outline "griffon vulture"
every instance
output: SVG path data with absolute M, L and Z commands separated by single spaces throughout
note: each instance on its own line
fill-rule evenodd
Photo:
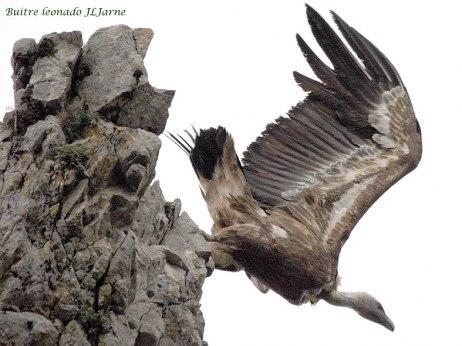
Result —
M 281 117 L 267 126 L 266 130 L 249 146 L 243 157 L 243 166 L 236 154 L 232 137 L 223 127 L 213 128 L 187 133 L 192 143 L 177 135 L 171 137 L 188 155 L 200 182 L 202 193 L 214 223 L 212 230 L 213 257 L 217 268 L 225 270 L 244 270 L 261 291 L 273 290 L 293 304 L 314 303 L 322 299 L 334 305 L 352 308 L 361 316 L 393 331 L 394 325 L 379 302 L 366 292 L 338 292 L 338 260 L 341 249 L 357 222 L 368 209 L 386 190 L 418 165 L 422 153 L 421 133 L 408 94 L 398 73 L 389 60 L 368 40 L 333 12 L 334 19 L 344 37 L 360 61 L 352 53 L 332 29 L 316 11 L 307 5 L 308 20 L 315 38 L 333 65 L 333 69 L 320 60 L 298 34 L 297 41 L 308 63 L 320 81 L 314 80 L 294 71 L 295 81 L 308 93 L 307 97 L 288 112 L 288 117 Z

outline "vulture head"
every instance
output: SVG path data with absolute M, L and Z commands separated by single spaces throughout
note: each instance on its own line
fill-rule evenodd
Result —
M 392 332 L 394 329 L 394 325 L 391 319 L 387 316 L 381 303 L 371 295 L 365 292 L 341 292 L 334 290 L 323 296 L 324 300 L 333 305 L 348 307 L 354 310 L 362 317 L 371 321 L 380 324 Z

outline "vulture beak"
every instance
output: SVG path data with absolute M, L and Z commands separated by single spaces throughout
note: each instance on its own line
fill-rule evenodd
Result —
M 384 327 L 393 332 L 395 327 L 394 328 L 394 323 L 392 321 L 388 316 L 384 316 L 384 319 L 382 323 L 381 323 Z

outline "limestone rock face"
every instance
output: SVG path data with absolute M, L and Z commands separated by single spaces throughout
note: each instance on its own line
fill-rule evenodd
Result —
M 77 94 L 85 99 L 90 112 L 98 112 L 101 116 L 118 124 L 124 126 L 144 129 L 159 134 L 164 130 L 168 115 L 167 110 L 173 98 L 174 91 L 158 90 L 149 85 L 147 72 L 143 64 L 143 60 L 153 32 L 145 29 L 132 29 L 124 25 L 98 29 L 89 39 L 82 51 L 80 75 L 87 76 L 78 83 Z
M 163 131 L 174 92 L 155 88 L 150 85 L 143 61 L 153 34 L 151 29 L 133 29 L 120 25 L 97 30 L 84 46 L 79 31 L 45 35 L 38 43 L 31 39 L 21 39 L 14 44 L 12 60 L 16 109 L 6 114 L 0 128 L 0 344 L 85 345 L 202 345 L 204 323 L 200 309 L 201 288 L 205 279 L 213 270 L 210 249 L 201 232 L 186 213 L 182 213 L 180 201 L 166 202 L 158 182 L 152 183 L 161 142 L 157 136 Z

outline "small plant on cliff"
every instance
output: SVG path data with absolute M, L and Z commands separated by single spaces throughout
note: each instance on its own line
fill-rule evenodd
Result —
M 175 203 L 173 202 L 166 202 L 164 205 L 164 210 L 166 215 L 168 216 L 172 214 L 174 212 L 175 208 Z
M 81 324 L 84 328 L 87 333 L 89 339 L 95 346 L 98 342 L 99 336 L 109 331 L 110 325 L 110 319 L 109 315 L 107 311 L 100 311 L 96 312 L 91 305 L 85 305 L 81 311 L 79 320 Z
M 67 130 L 67 137 L 72 141 L 81 138 L 84 130 L 89 127 L 97 124 L 97 118 L 95 114 L 88 111 L 85 111 L 78 117 L 73 121 L 72 121 Z
M 86 152 L 85 147 L 80 144 L 66 144 L 57 148 L 56 153 L 56 160 L 58 164 L 58 169 L 64 173 L 65 172 L 71 169 L 77 168 L 79 171 L 84 172 L 85 169 L 83 165 L 88 158 Z
M 83 127 L 91 126 L 96 124 L 97 122 L 97 118 L 95 114 L 88 111 L 85 112 L 80 115 L 80 125 Z

